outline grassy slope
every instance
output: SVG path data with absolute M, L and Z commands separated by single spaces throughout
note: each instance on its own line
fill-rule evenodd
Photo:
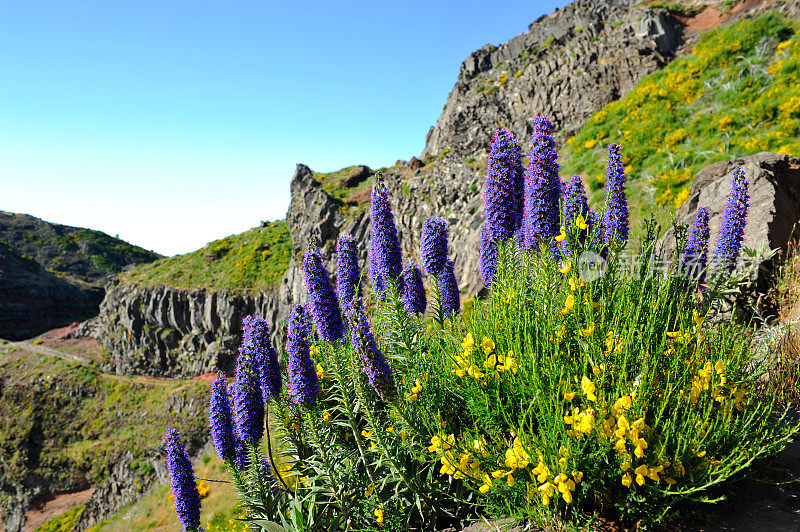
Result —
M 167 258 L 148 264 L 140 265 L 120 275 L 121 281 L 147 286 L 165 285 L 175 288 L 189 289 L 196 288 L 218 289 L 261 290 L 272 288 L 280 281 L 289 263 L 291 252 L 291 241 L 286 221 L 276 221 L 263 228 L 254 228 L 238 235 L 233 235 L 210 243 L 200 250 L 190 253 Z
M 129 450 L 135 458 L 131 468 L 144 489 L 153 479 L 153 469 L 140 459 L 160 455 L 161 440 L 166 427 L 177 427 L 187 439 L 198 442 L 204 439 L 207 421 L 206 405 L 209 385 L 190 381 L 127 378 L 99 373 L 93 366 L 70 362 L 6 346 L 0 350 L 0 374 L 4 380 L 0 395 L 0 457 L 0 488 L 6 490 L 26 480 L 41 479 L 42 483 L 61 490 L 79 487 L 84 479 L 93 485 L 102 482 Z M 181 402 L 192 404 L 178 411 L 175 406 Z
M 90 283 L 99 282 L 109 275 L 120 272 L 125 265 L 150 262 L 158 258 L 157 254 L 108 235 L 99 231 L 50 223 L 28 215 L 11 213 L 0 211 L 0 240 L 10 245 L 22 254 L 36 261 L 49 270 Z
M 588 184 L 594 201 L 600 201 L 604 184 L 605 146 L 610 143 L 621 143 L 630 184 L 632 215 L 636 218 L 646 217 L 661 205 L 673 209 L 685 201 L 692 178 L 698 170 L 716 161 L 760 152 L 765 150 L 800 155 L 800 38 L 796 32 L 797 22 L 785 22 L 777 15 L 769 14 L 758 18 L 708 32 L 689 55 L 676 60 L 663 69 L 646 77 L 624 98 L 610 104 L 592 117 L 576 136 L 570 139 L 562 153 L 562 176 L 580 172 Z

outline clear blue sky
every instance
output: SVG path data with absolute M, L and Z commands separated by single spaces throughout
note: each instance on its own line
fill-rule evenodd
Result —
M 54 222 L 97 229 L 167 255 L 192 251 L 210 241 L 254 227 L 261 220 L 283 219 L 289 200 L 289 181 L 297 161 L 323 172 L 362 162 L 376 169 L 421 153 L 428 128 L 436 122 L 465 57 L 486 43 L 499 44 L 524 31 L 535 18 L 565 4 L 566 0 L 483 2 L 472 1 L 340 2 L 289 2 L 237 0 L 138 0 L 134 1 L 0 0 L 0 210 L 28 213 Z

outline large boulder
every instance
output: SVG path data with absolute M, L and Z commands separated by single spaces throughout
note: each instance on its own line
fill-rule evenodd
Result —
M 800 219 L 800 159 L 788 155 L 763 152 L 758 154 L 714 163 L 698 172 L 689 191 L 689 198 L 676 212 L 677 221 L 692 224 L 698 207 L 705 206 L 710 212 L 710 248 L 712 252 L 731 188 L 732 172 L 737 167 L 741 167 L 749 184 L 749 209 L 745 231 L 744 246 L 755 248 L 764 243 L 773 249 L 785 250 L 790 239 L 795 225 Z M 666 233 L 663 242 L 667 255 L 674 253 L 674 231 L 671 227 Z

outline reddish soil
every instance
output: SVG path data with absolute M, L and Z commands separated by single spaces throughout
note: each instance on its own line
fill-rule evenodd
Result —
M 82 491 L 59 494 L 45 498 L 34 500 L 26 515 L 25 528 L 25 532 L 33 532 L 37 527 L 77 506 L 85 504 L 90 498 L 94 489 L 90 488 Z
M 672 15 L 683 25 L 687 36 L 694 36 L 722 25 L 730 21 L 737 20 L 740 13 L 753 10 L 759 7 L 775 3 L 774 0 L 746 0 L 746 1 L 738 3 L 722 12 L 720 8 L 711 4 L 694 16 L 690 17 L 676 15 Z

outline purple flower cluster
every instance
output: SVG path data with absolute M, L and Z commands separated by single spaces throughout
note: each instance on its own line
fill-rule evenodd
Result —
M 389 279 L 399 280 L 402 269 L 402 261 L 400 244 L 389 199 L 388 192 L 384 184 L 377 180 L 373 187 L 371 197 L 371 214 L 370 247 L 373 262 L 371 266 L 374 285 L 377 277 L 383 277 L 385 282 Z
M 233 384 L 233 393 L 234 413 L 238 437 L 246 443 L 257 445 L 263 435 L 265 411 L 258 371 L 255 358 L 246 358 L 240 357 L 236 380 Z
M 606 186 L 607 206 L 603 223 L 605 243 L 610 244 L 615 237 L 625 244 L 629 238 L 629 215 L 625 184 L 626 178 L 621 158 L 619 145 L 612 144 L 608 146 L 609 153 L 607 161 L 606 174 Z
M 258 370 L 263 398 L 265 402 L 279 395 L 282 384 L 281 370 L 277 354 L 271 341 L 269 324 L 264 318 L 253 316 L 248 316 L 243 319 L 243 342 L 239 349 L 240 359 L 252 358 Z
M 361 294 L 360 275 L 360 271 L 358 263 L 358 255 L 355 238 L 350 235 L 341 235 L 338 239 L 336 248 L 337 252 L 337 290 L 341 309 L 346 313 L 352 304 L 354 300 L 360 298 Z
M 220 372 L 212 387 L 210 401 L 209 421 L 211 437 L 216 451 L 219 456 L 225 460 L 229 460 L 235 457 L 235 453 L 236 437 L 234 433 L 232 413 L 230 403 L 230 399 L 227 387 L 225 374 Z
M 682 262 L 682 270 L 689 279 L 702 283 L 705 276 L 705 269 L 707 262 L 707 252 L 710 235 L 709 222 L 709 211 L 704 207 L 698 207 L 695 219 L 691 226 Z
M 402 298 L 406 310 L 410 313 L 423 314 L 427 306 L 427 298 L 420 270 L 417 264 L 413 262 L 409 262 L 404 267 L 402 273 L 402 283 L 403 287 Z
M 397 392 L 395 381 L 391 368 L 376 343 L 368 323 L 362 303 L 358 302 L 351 309 L 348 315 L 351 329 L 351 340 L 362 360 L 363 368 L 369 382 L 383 402 L 390 402 L 396 398 Z
M 531 141 L 531 151 L 529 157 L 529 163 L 524 176 L 524 216 L 523 220 L 524 248 L 530 250 L 537 248 L 543 240 L 556 236 L 559 232 L 560 213 L 559 209 L 560 187 L 559 170 L 555 140 L 552 133 L 554 128 L 545 116 L 538 116 L 533 119 L 534 129 Z
M 378 267 L 376 260 L 376 253 L 373 247 L 371 240 L 369 244 L 368 263 L 368 271 L 375 293 L 382 296 L 388 287 L 387 281 Z M 343 309 L 346 311 L 349 309 Z
M 742 246 L 749 205 L 748 183 L 741 168 L 737 167 L 733 173 L 731 190 L 722 219 L 714 253 L 714 262 L 723 270 L 731 271 L 735 268 Z
M 503 240 L 511 238 L 521 224 L 522 203 L 523 195 L 523 176 L 522 153 L 514 135 L 505 129 L 501 128 L 496 131 L 491 145 L 487 163 L 486 179 L 483 190 L 486 222 L 491 230 L 492 239 Z
M 310 357 L 310 349 L 308 337 L 308 327 L 304 307 L 296 304 L 288 321 L 288 330 L 286 344 L 286 350 L 288 357 L 287 369 L 290 393 L 295 403 L 304 406 L 310 406 L 315 402 L 319 393 L 319 385 L 315 367 Z
M 167 465 L 171 479 L 171 484 L 174 497 L 174 505 L 178 518 L 186 531 L 197 531 L 200 526 L 200 518 L 201 502 L 195 479 L 193 467 L 186 453 L 178 431 L 174 429 L 166 431 L 165 440 L 165 446 L 167 461 Z
M 491 287 L 496 274 L 497 260 L 497 250 L 496 241 L 491 236 L 487 222 L 484 222 L 481 227 L 480 234 L 480 273 L 483 284 L 487 287 Z
M 454 269 L 454 264 L 452 260 L 447 260 L 445 266 L 437 277 L 441 300 L 442 313 L 447 317 L 460 313 L 461 308 L 460 293 Z
M 337 297 L 324 266 L 318 249 L 312 248 L 306 252 L 303 262 L 304 277 L 309 296 L 310 313 L 317 331 L 321 338 L 326 341 L 334 342 L 343 340 L 345 332 L 341 313 Z
M 420 243 L 421 261 L 423 266 L 427 274 L 432 275 L 438 275 L 445 265 L 448 257 L 448 224 L 445 220 L 429 217 L 423 222 L 422 234 Z

